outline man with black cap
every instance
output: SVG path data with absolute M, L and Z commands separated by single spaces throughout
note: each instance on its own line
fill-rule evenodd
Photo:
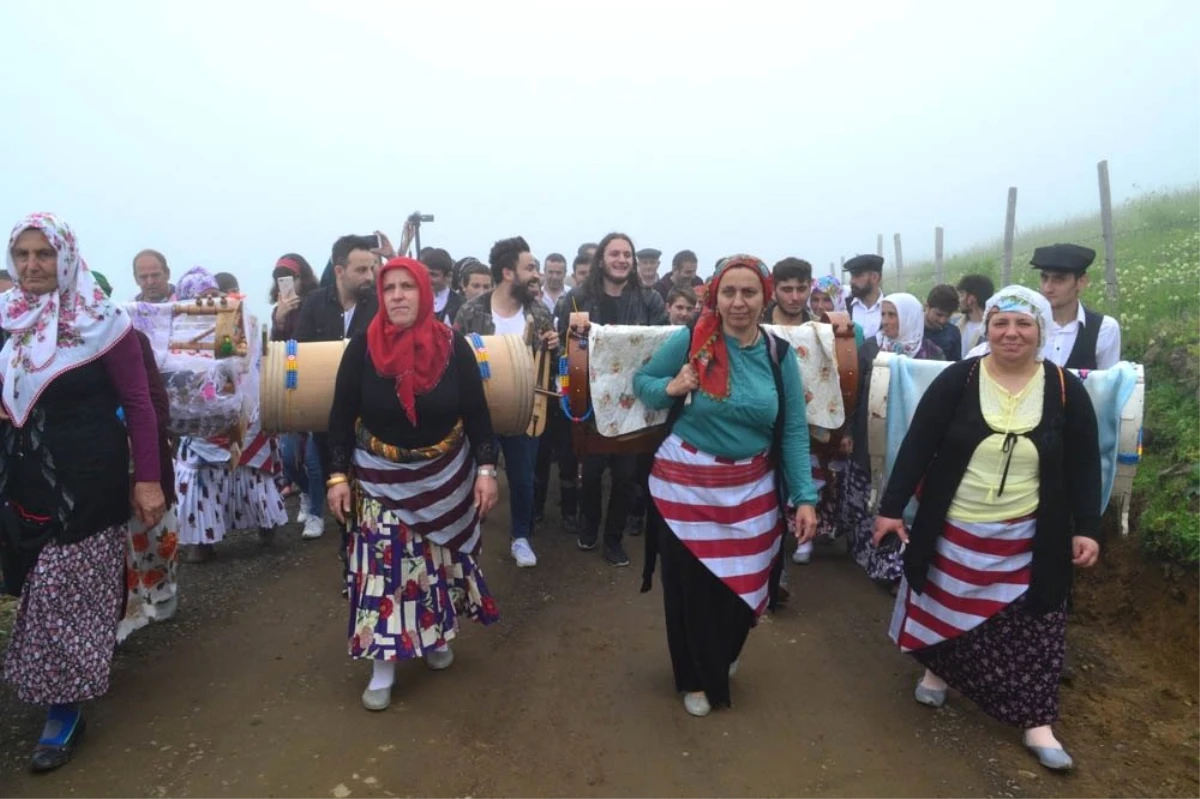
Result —
M 658 281 L 658 272 L 662 252 L 659 249 L 645 248 L 637 251 L 636 256 L 638 277 L 642 286 L 648 288 L 654 288 Z
M 1120 330 L 1117 320 L 1086 308 L 1079 299 L 1079 295 L 1090 284 L 1086 271 L 1094 259 L 1095 251 L 1089 248 L 1071 244 L 1057 244 L 1036 248 L 1030 264 L 1041 271 L 1041 292 L 1051 306 L 1053 317 L 1048 323 L 1042 355 L 1047 360 L 1061 367 L 1075 369 L 1109 369 L 1120 361 Z M 969 356 L 983 355 L 989 351 L 985 340 L 969 352 Z
M 1056 244 L 1036 249 L 1030 264 L 1041 271 L 1040 291 L 1051 305 L 1053 318 L 1048 326 L 1043 354 L 1050 361 L 1065 368 L 1084 369 L 1109 369 L 1120 360 L 1120 330 L 1117 320 L 1086 308 L 1078 298 L 1090 282 L 1086 271 L 1097 254 L 1090 248 L 1072 244 Z
M 883 294 L 880 287 L 884 260 L 881 256 L 865 254 L 853 257 L 844 264 L 844 270 L 850 273 L 850 296 L 848 304 L 852 320 L 862 327 L 864 338 L 869 339 L 876 335 L 881 325 L 882 302 Z

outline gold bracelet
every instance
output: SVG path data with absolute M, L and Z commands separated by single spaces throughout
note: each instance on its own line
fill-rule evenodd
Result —
M 326 487 L 329 489 L 337 485 L 348 483 L 349 479 L 345 474 L 335 473 L 326 481 Z

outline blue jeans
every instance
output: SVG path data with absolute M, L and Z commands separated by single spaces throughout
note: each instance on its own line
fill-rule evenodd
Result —
M 538 440 L 527 435 L 497 436 L 497 441 L 503 453 L 505 466 L 505 472 L 509 487 L 511 520 L 511 535 L 512 539 L 527 538 L 531 535 L 534 500 L 534 474 L 537 456 Z
M 293 433 L 280 436 L 280 448 L 285 477 L 291 483 L 300 487 L 308 498 L 308 507 L 304 510 L 310 515 L 319 518 L 323 517 L 325 496 L 325 480 L 314 436 L 310 435 L 304 436 L 306 440 L 302 463 L 299 455 L 299 451 L 302 434 Z

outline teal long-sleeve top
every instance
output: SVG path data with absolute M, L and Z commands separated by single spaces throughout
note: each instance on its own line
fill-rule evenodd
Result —
M 744 459 L 769 449 L 772 442 L 778 407 L 778 399 L 765 335 L 744 348 L 733 337 L 725 336 L 730 359 L 731 393 L 724 401 L 715 400 L 699 392 L 694 392 L 692 402 L 684 407 L 672 430 L 685 441 L 711 455 L 735 459 Z M 797 360 L 790 351 L 781 364 L 783 386 L 787 411 L 782 439 L 782 464 L 792 505 L 815 504 L 817 497 L 812 481 L 804 390 Z M 689 349 L 691 330 L 683 329 L 672 335 L 634 377 L 634 392 L 648 408 L 667 409 L 677 400 L 666 393 L 666 388 L 685 363 Z

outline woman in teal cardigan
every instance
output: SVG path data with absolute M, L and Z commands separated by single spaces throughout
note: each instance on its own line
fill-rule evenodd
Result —
M 761 260 L 743 254 L 723 260 L 713 278 L 696 328 L 677 332 L 634 377 L 635 394 L 652 409 L 672 408 L 672 432 L 656 453 L 649 484 L 658 528 L 668 643 L 677 686 L 689 714 L 704 717 L 713 707 L 730 704 L 729 683 L 750 628 L 767 605 L 771 571 L 782 552 L 785 501 L 796 507 L 796 536 L 802 543 L 815 532 L 815 492 L 812 487 L 804 393 L 798 363 L 785 341 L 764 332 L 758 324 L 766 297 L 772 296 L 771 275 Z

